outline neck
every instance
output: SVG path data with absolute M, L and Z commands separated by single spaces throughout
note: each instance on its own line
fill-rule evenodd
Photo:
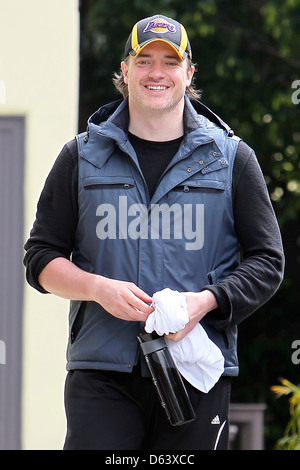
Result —
M 173 140 L 180 137 L 184 134 L 183 121 L 183 110 L 178 111 L 178 109 L 174 110 L 169 110 L 166 114 L 161 110 L 150 110 L 146 113 L 140 112 L 133 106 L 131 106 L 129 101 L 129 126 L 128 130 L 133 134 L 145 140 L 152 140 L 164 142 L 165 141 Z

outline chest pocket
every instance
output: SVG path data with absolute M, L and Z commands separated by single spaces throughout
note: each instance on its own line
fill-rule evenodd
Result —
M 205 163 L 205 162 L 201 160 L 198 162 L 200 165 L 200 172 L 204 175 L 209 174 L 207 173 L 217 172 L 221 170 L 227 169 L 229 165 L 227 160 L 226 159 L 222 157 L 223 158 L 210 162 L 212 163 L 206 164 Z
M 224 191 L 225 187 L 225 183 L 224 181 L 220 181 L 207 179 L 202 179 L 198 178 L 200 179 L 194 179 L 186 182 L 174 188 L 175 191 L 181 191 L 186 193 L 191 192 L 213 192 Z
M 226 183 L 228 175 L 227 171 L 229 166 L 227 160 L 224 158 L 217 160 L 213 161 L 208 164 L 201 160 L 198 163 L 199 166 L 196 172 L 194 168 L 191 168 L 191 172 L 193 172 L 193 176 L 187 179 L 178 186 L 174 188 L 175 191 L 194 192 L 213 192 L 224 191 L 226 187 Z
M 135 183 L 133 178 L 129 176 L 92 176 L 83 178 L 83 186 L 85 190 L 90 190 L 105 189 L 109 190 L 122 189 L 130 189 L 134 187 Z

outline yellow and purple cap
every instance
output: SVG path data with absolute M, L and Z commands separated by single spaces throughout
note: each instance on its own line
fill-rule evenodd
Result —
M 178 22 L 163 15 L 158 14 L 141 20 L 134 25 L 134 26 L 127 41 L 124 54 L 125 58 L 129 55 L 135 56 L 138 55 L 147 44 L 157 41 L 161 41 L 171 45 L 182 61 L 188 57 L 191 59 L 192 56 L 190 43 L 185 28 Z

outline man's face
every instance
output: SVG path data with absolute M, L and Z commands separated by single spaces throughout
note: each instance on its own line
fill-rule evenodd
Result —
M 128 87 L 130 106 L 138 107 L 139 110 L 146 112 L 158 110 L 161 112 L 165 111 L 169 111 L 177 107 L 183 108 L 183 99 L 186 91 L 186 87 L 190 85 L 194 71 L 193 67 L 189 68 L 186 60 L 182 61 L 171 46 L 161 41 L 157 41 L 148 45 L 142 50 L 138 56 L 132 57 L 130 56 L 128 61 L 121 64 L 124 80 Z

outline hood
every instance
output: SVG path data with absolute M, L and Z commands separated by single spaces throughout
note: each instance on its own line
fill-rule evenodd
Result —
M 227 132 L 228 136 L 232 137 L 234 134 L 234 132 L 228 124 L 227 124 L 216 114 L 201 102 L 197 100 L 189 100 L 197 114 L 204 117 L 213 123 L 218 127 L 222 128 L 223 129 Z

